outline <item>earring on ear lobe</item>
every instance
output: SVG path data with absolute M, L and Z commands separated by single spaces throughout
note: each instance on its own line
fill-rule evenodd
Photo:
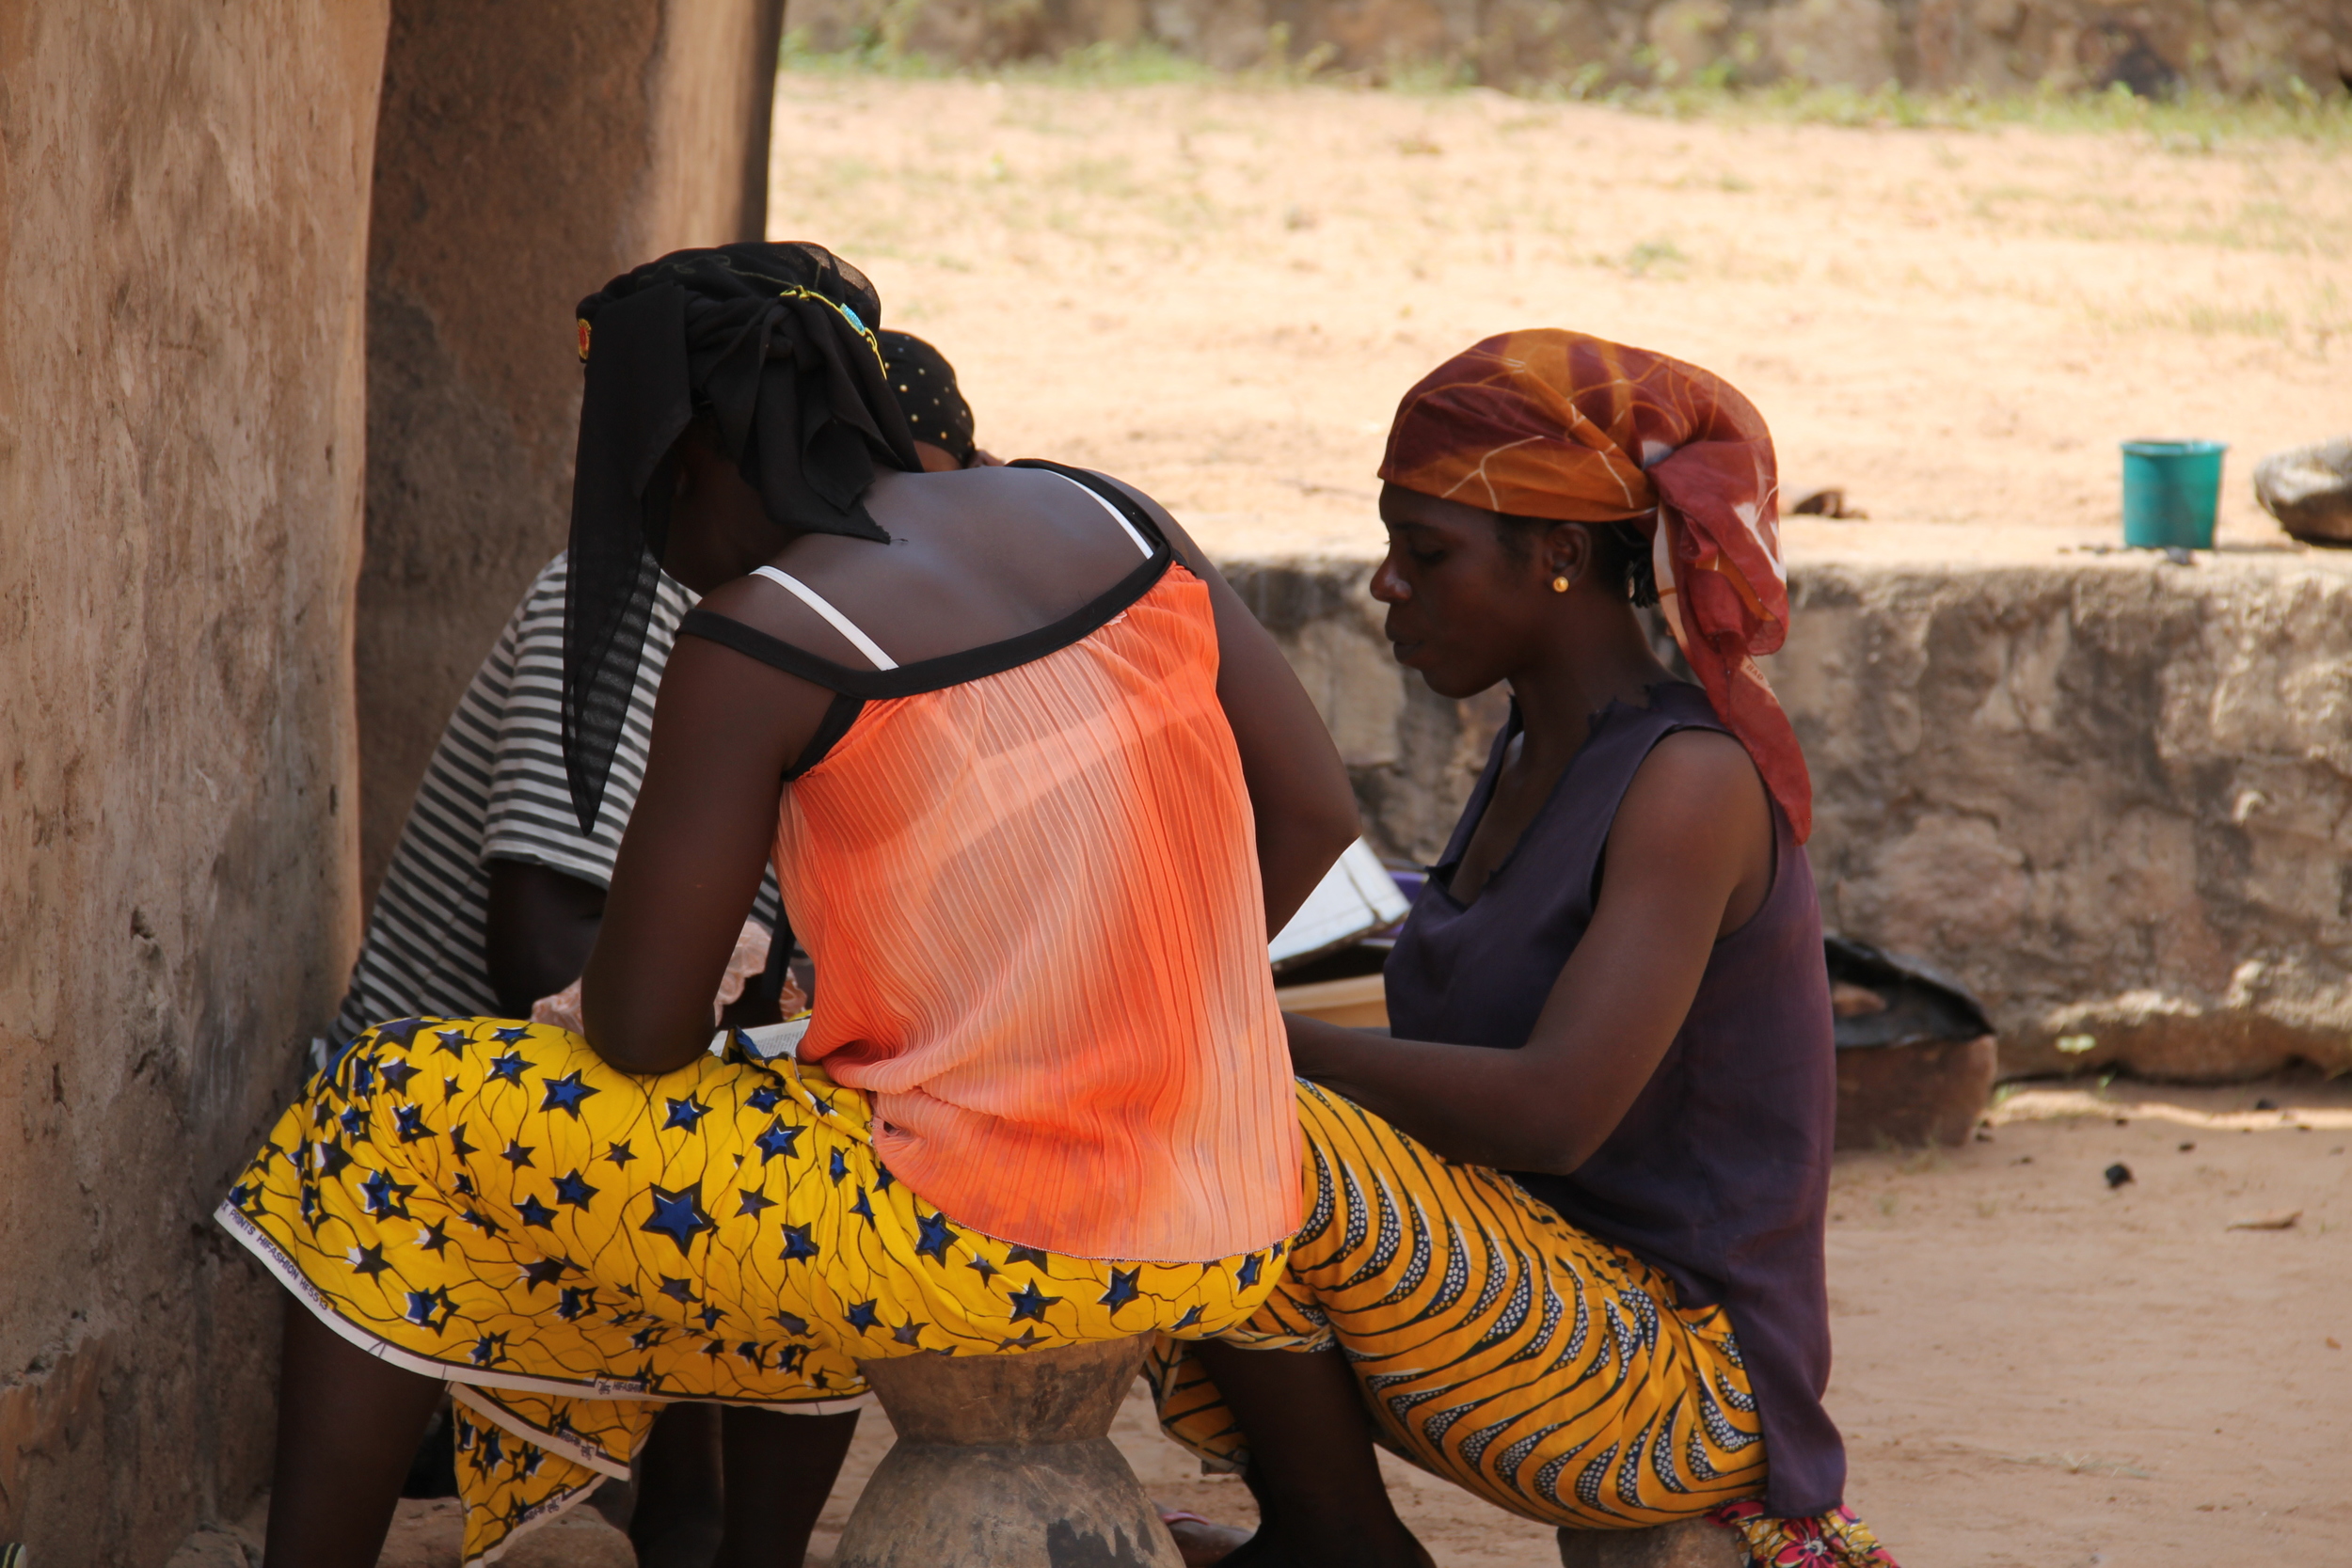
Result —
M 1571 580 L 1566 575 L 1555 575 L 1550 583 L 1551 590 L 1556 594 L 1564 594 L 1568 591 L 1571 585 Z

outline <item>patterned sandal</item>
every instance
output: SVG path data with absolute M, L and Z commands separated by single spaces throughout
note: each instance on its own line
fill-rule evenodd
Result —
M 1751 1500 L 1728 1505 L 1707 1515 L 1710 1520 L 1740 1534 L 1753 1568 L 1900 1568 L 1894 1558 L 1851 1510 L 1842 1505 L 1827 1513 L 1810 1518 L 1780 1518 L 1765 1515 L 1762 1503 Z

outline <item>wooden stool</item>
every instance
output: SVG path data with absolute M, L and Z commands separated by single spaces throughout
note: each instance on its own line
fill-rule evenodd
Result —
M 1557 1532 L 1562 1568 L 1747 1568 L 1748 1559 L 1738 1533 L 1701 1518 L 1665 1526 L 1628 1530 L 1587 1530 L 1562 1528 Z
M 897 1442 L 875 1471 L 851 1513 L 834 1560 L 835 1568 L 1181 1568 L 1181 1558 L 1152 1500 L 1106 1433 L 1139 1368 L 1143 1341 L 1131 1339 L 1013 1354 L 950 1357 L 926 1354 L 859 1364 L 897 1432 Z

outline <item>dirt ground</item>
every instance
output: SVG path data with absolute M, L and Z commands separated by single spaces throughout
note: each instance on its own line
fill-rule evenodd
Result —
M 992 450 L 1100 465 L 1154 491 L 1215 550 L 1277 553 L 1374 546 L 1372 471 L 1397 396 L 1433 364 L 1485 334 L 1521 325 L 1565 325 L 1662 350 L 1717 369 L 1755 399 L 1775 429 L 1788 492 L 1836 484 L 1880 523 L 1948 525 L 1956 558 L 1988 524 L 2116 538 L 2120 438 L 2200 436 L 2230 441 L 2222 537 L 2247 542 L 2281 538 L 2250 499 L 2251 464 L 2269 451 L 2352 430 L 2352 151 L 2296 143 L 2166 149 L 2147 135 L 1930 131 L 1656 118 L 1471 92 L 1425 97 L 1323 87 L 1252 89 L 1193 85 L 1101 88 L 787 73 L 779 82 L 771 231 L 831 245 L 874 276 L 889 323 L 933 338 L 958 365 Z

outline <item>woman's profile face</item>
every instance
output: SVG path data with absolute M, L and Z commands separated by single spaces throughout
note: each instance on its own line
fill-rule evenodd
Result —
M 1556 575 L 1581 580 L 1589 562 L 1590 537 L 1572 524 L 1528 536 L 1523 550 L 1507 546 L 1495 513 L 1387 484 L 1378 504 L 1389 536 L 1389 550 L 1370 582 L 1372 596 L 1388 607 L 1384 628 L 1398 662 L 1421 673 L 1434 692 L 1457 700 L 1486 690 L 1530 662 L 1564 608 L 1549 585 Z

